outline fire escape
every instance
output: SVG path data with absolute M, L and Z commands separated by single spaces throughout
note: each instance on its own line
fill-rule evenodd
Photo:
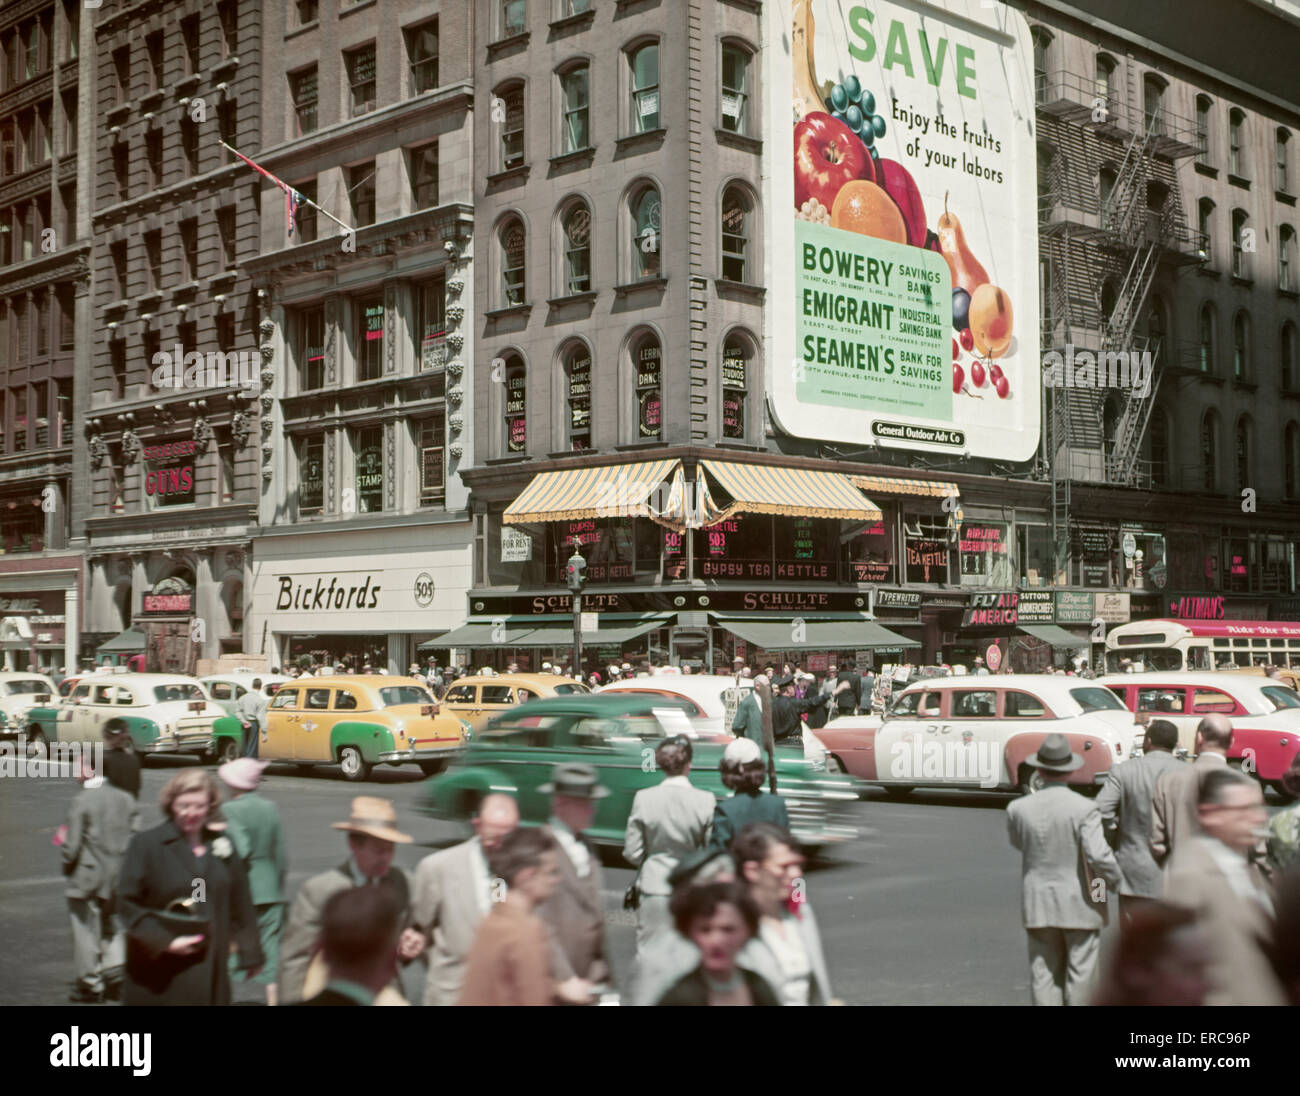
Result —
M 1161 373 L 1162 339 L 1141 333 L 1153 282 L 1162 263 L 1179 264 L 1201 262 L 1204 244 L 1189 227 L 1179 194 L 1174 161 L 1197 153 L 1195 126 L 1158 108 L 1133 109 L 1138 92 L 1126 94 L 1075 73 L 1037 74 L 1037 114 L 1040 151 L 1039 168 L 1039 228 L 1042 293 L 1041 353 L 1057 352 L 1068 366 L 1071 349 L 1094 354 L 1098 368 L 1095 387 L 1044 386 L 1043 413 L 1046 468 L 1051 483 L 1053 540 L 1058 574 L 1068 566 L 1071 534 L 1071 483 L 1088 482 L 1133 488 L 1151 486 L 1150 466 L 1140 456 Z M 1106 387 L 1107 362 L 1149 361 L 1150 386 Z

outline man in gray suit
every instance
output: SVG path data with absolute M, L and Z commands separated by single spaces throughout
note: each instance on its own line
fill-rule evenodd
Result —
M 1222 770 L 1227 764 L 1226 754 L 1232 743 L 1233 733 L 1230 721 L 1225 715 L 1211 714 L 1202 719 L 1198 725 L 1195 739 L 1196 761 L 1191 765 L 1181 765 L 1162 775 L 1156 782 L 1153 797 L 1150 847 L 1155 863 L 1163 867 L 1177 843 L 1199 834 L 1197 810 L 1199 784 L 1208 772 Z
M 415 871 L 413 909 L 414 923 L 430 942 L 427 953 L 428 973 L 423 1000 L 424 1005 L 456 1005 L 463 985 L 465 963 L 483 917 L 491 910 L 493 872 L 489 869 L 488 857 L 519 824 L 519 812 L 515 800 L 507 794 L 494 793 L 483 798 L 473 819 L 475 838 L 423 858 Z
M 716 801 L 712 793 L 693 787 L 689 778 L 693 752 L 689 737 L 680 735 L 662 740 L 655 749 L 656 764 L 665 775 L 662 783 L 636 792 L 625 832 L 624 858 L 638 869 L 637 885 L 641 895 L 638 912 L 637 957 L 641 957 L 650 938 L 660 932 L 672 930 L 669 876 L 682 858 L 708 844 Z
M 1107 922 L 1107 896 L 1121 885 L 1121 869 L 1103 835 L 1100 814 L 1093 803 L 1072 791 L 1067 782 L 1069 774 L 1084 765 L 1082 757 L 1072 752 L 1064 735 L 1050 734 L 1027 763 L 1039 770 L 1045 785 L 1038 793 L 1013 801 L 1006 810 L 1010 843 L 1022 852 L 1022 916 L 1028 939 L 1032 1000 L 1035 1005 L 1087 1005 L 1095 981 L 1101 930 Z
M 138 805 L 130 794 L 110 784 L 84 762 L 77 776 L 83 787 L 72 802 L 67 826 L 61 829 L 63 872 L 68 878 L 65 892 L 72 924 L 77 980 L 68 998 L 74 1002 L 92 1002 L 119 997 L 125 960 L 125 936 L 114 909 L 115 890 L 126 848 L 139 820 Z
M 261 678 L 255 678 L 251 684 L 251 688 L 238 698 L 235 707 L 237 716 L 244 728 L 242 756 L 252 758 L 257 756 L 261 732 L 266 724 L 266 712 L 269 705 L 269 699 L 263 691 L 263 684 Z
M 1096 801 L 1108 841 L 1114 847 L 1123 878 L 1119 893 L 1119 907 L 1122 923 L 1127 924 L 1139 906 L 1159 898 L 1162 886 L 1160 869 L 1152 857 L 1150 847 L 1152 805 L 1156 780 L 1165 772 L 1183 765 L 1171 754 L 1178 741 L 1178 729 L 1171 721 L 1155 719 L 1147 726 L 1143 744 L 1143 754 L 1111 769 L 1106 783 Z

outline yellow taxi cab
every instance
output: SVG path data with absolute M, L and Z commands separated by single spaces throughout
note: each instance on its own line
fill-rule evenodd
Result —
M 589 688 L 580 681 L 558 675 L 525 673 L 489 676 L 479 675 L 462 678 L 449 687 L 443 699 L 444 708 L 470 723 L 475 730 L 480 730 L 493 718 L 528 700 L 590 693 Z
M 284 682 L 270 701 L 260 738 L 258 756 L 267 761 L 289 761 L 304 767 L 321 764 L 339 764 L 348 781 L 366 780 L 375 764 L 418 764 L 427 776 L 442 771 L 451 759 L 461 753 L 472 736 L 471 724 L 451 712 L 443 711 L 423 681 L 390 675 L 299 678 Z

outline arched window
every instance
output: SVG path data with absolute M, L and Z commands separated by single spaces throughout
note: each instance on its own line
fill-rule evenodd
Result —
M 1202 307 L 1199 314 L 1198 329 L 1198 364 L 1201 371 L 1208 374 L 1215 372 L 1215 310 L 1213 305 L 1207 302 Z
M 1160 407 L 1153 410 L 1150 426 L 1150 455 L 1152 480 L 1153 486 L 1160 488 L 1168 487 L 1170 483 L 1170 453 L 1169 420 L 1167 415 Z
M 1293 391 L 1298 387 L 1297 366 L 1297 329 L 1294 323 L 1288 322 L 1282 326 L 1279 339 L 1280 381 L 1282 391 Z
M 516 83 L 495 91 L 490 107 L 492 120 L 499 132 L 496 171 L 506 171 L 521 167 L 525 162 L 525 113 L 524 84 Z
M 751 262 L 750 258 L 751 218 L 753 203 L 744 187 L 732 184 L 724 193 L 722 203 L 721 230 L 722 278 L 743 283 L 751 281 Z
M 632 279 L 637 280 L 659 278 L 661 271 L 661 208 L 659 190 L 651 185 L 645 185 L 632 193 L 629 206 L 632 226 Z
M 1094 96 L 1105 103 L 1108 117 L 1113 112 L 1116 101 L 1115 84 L 1116 63 L 1113 57 L 1106 54 L 1098 54 L 1096 58 L 1095 73 L 1095 85 Z
M 1213 218 L 1215 203 L 1211 199 L 1202 197 L 1198 203 L 1198 224 L 1200 256 L 1203 261 L 1208 261 L 1212 253 L 1212 241 L 1214 233 Z
M 630 96 L 630 131 L 634 134 L 649 132 L 660 128 L 660 116 L 659 46 L 657 42 L 650 42 L 627 52 Z
M 1284 435 L 1283 457 L 1284 465 L 1284 491 L 1286 499 L 1294 499 L 1300 496 L 1300 426 L 1293 422 L 1286 427 Z
M 572 450 L 583 450 L 591 448 L 591 398 L 592 362 L 590 350 L 583 342 L 575 342 L 565 349 L 562 359 L 566 397 L 566 417 L 567 429 L 566 448 Z
M 1290 191 L 1290 176 L 1289 165 L 1290 143 L 1290 132 L 1280 126 L 1275 133 L 1275 191 L 1286 193 Z
M 723 438 L 742 439 L 746 438 L 748 394 L 752 376 L 753 343 L 741 333 L 733 333 L 727 337 L 723 347 L 722 374 L 722 434 Z
M 575 200 L 566 207 L 561 216 L 561 227 L 563 238 L 563 261 L 562 282 L 564 295 L 573 295 L 588 292 L 591 288 L 591 239 L 592 221 L 590 209 L 584 200 Z
M 526 368 L 521 358 L 516 353 L 507 353 L 503 358 L 505 364 L 504 373 L 505 389 L 503 415 L 503 449 L 506 454 L 527 453 L 528 436 L 527 425 Z
M 1238 493 L 1251 486 L 1251 431 L 1248 417 L 1243 415 L 1237 422 L 1234 438 L 1234 463 L 1236 478 L 1236 486 Z
M 526 287 L 526 232 L 522 222 L 516 217 L 510 217 L 502 224 L 498 233 L 500 253 L 500 269 L 501 273 L 499 307 L 510 307 L 524 304 Z
M 1208 95 L 1198 95 L 1196 99 L 1196 124 L 1197 162 L 1207 166 L 1210 161 L 1210 124 L 1212 105 L 1212 101 Z
M 1205 491 L 1214 492 L 1217 486 L 1218 460 L 1218 432 L 1217 417 L 1214 410 L 1206 412 L 1201 424 L 1200 459 L 1202 470 L 1202 484 Z
M 632 343 L 632 364 L 634 372 L 638 440 L 662 439 L 662 347 L 658 337 L 648 332 Z
M 1245 153 L 1245 114 L 1240 110 L 1235 108 L 1230 111 L 1229 122 L 1229 173 L 1243 178 L 1246 172 Z
M 1247 315 L 1244 311 L 1240 311 L 1234 316 L 1233 327 L 1233 378 L 1239 380 L 1245 380 L 1249 378 L 1251 373 L 1249 320 Z
M 1163 102 L 1166 84 L 1161 78 L 1149 72 L 1143 79 L 1144 120 L 1147 131 L 1158 135 L 1164 132 Z
M 1243 209 L 1233 209 L 1231 220 L 1232 242 L 1232 273 L 1234 277 L 1246 278 L 1246 263 L 1244 258 L 1245 248 L 1245 234 L 1247 230 L 1248 215 Z
M 1279 230 L 1278 265 L 1278 289 L 1293 292 L 1297 289 L 1295 269 L 1296 269 L 1296 258 L 1295 254 L 1296 240 L 1295 230 L 1290 225 L 1282 225 Z
M 1048 52 L 1053 37 L 1042 27 L 1036 26 L 1031 28 L 1031 34 L 1033 45 L 1034 71 L 1037 101 L 1042 102 L 1046 101 L 1052 92 L 1049 86 Z
M 749 104 L 751 96 L 750 77 L 749 72 L 753 55 L 749 49 L 736 43 L 728 43 L 723 46 L 722 54 L 721 107 L 721 125 L 724 130 L 743 135 L 750 134 L 752 127 Z

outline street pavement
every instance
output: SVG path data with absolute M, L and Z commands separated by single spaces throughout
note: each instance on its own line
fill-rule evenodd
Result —
M 852 1005 L 1028 1004 L 1028 959 L 1019 911 L 1019 857 L 1007 842 L 1004 812 L 1011 795 L 987 792 L 919 791 L 897 802 L 872 789 L 856 808 L 860 838 L 834 847 L 807 869 L 807 895 L 818 916 L 836 995 Z M 57 850 L 50 842 L 77 787 L 72 780 L 24 777 L 0 780 L 0 1003 L 11 1005 L 63 1004 L 73 976 L 71 935 Z M 290 859 L 290 894 L 308 877 L 345 860 L 345 837 L 329 824 L 348 818 L 350 799 L 361 793 L 393 799 L 402 826 L 418 844 L 399 847 L 396 862 L 412 872 L 424 854 L 469 835 L 467 825 L 430 819 L 418 811 L 425 780 L 415 767 L 378 768 L 369 783 L 346 783 L 336 767 L 303 772 L 278 764 L 267 770 L 262 789 L 282 810 Z M 622 895 L 634 876 L 615 849 L 604 854 L 608 945 L 616 975 L 621 981 L 630 969 L 635 944 L 634 915 L 621 910 Z M 188 763 L 177 759 L 151 759 L 145 767 L 141 803 L 146 827 L 163 820 L 156 799 L 168 777 Z M 261 1001 L 260 986 L 235 985 L 235 1001 Z M 407 992 L 415 992 L 419 972 L 412 969 Z

